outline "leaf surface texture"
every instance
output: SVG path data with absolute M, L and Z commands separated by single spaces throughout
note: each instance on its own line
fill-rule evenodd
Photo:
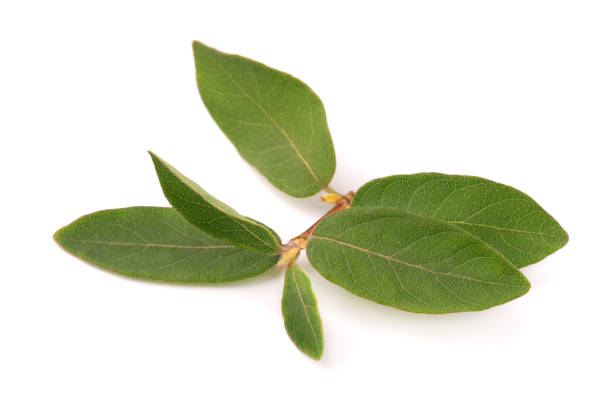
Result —
M 519 268 L 540 260 L 565 245 L 568 240 L 568 235 L 555 220 L 529 196 L 509 186 L 473 176 L 449 175 L 434 173 L 419 173 L 421 174 L 391 176 L 373 180 L 362 186 L 354 196 L 352 207 L 390 207 L 399 208 L 416 215 L 440 219 L 460 227 L 476 236 L 493 247 Z
M 56 232 L 54 239 L 65 249 L 77 257 L 104 268 L 124 275 L 154 280 L 187 283 L 219 283 L 240 280 L 260 274 L 275 265 L 278 256 L 239 248 L 204 233 L 189 224 L 171 208 L 151 207 L 131 207 L 119 209 L 99 211 L 82 217 Z
M 315 296 L 308 276 L 298 265 L 292 264 L 286 269 L 284 283 L 283 295 L 281 305 L 286 330 L 289 336 L 298 348 L 311 357 L 317 360 L 321 358 L 323 351 L 323 342 L 322 325 Z
M 469 233 L 458 227 L 436 219 L 414 215 L 400 209 L 388 208 L 351 208 L 325 217 L 315 229 L 307 245 L 308 258 L 319 273 L 327 279 L 353 293 L 376 302 L 410 311 L 426 313 L 442 313 L 480 310 L 509 301 L 529 291 L 529 283 L 519 270 L 496 251 Z
M 316 193 L 328 184 L 335 170 L 335 155 L 322 102 L 308 86 L 292 76 L 241 56 L 223 53 L 198 42 L 194 42 L 193 46 L 199 92 L 210 114 L 244 159 L 254 167 L 279 189 L 293 196 L 304 197 Z

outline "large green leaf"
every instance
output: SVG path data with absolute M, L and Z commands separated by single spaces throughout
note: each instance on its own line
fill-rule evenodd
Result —
M 496 249 L 518 268 L 538 261 L 565 245 L 568 240 L 568 235 L 554 219 L 527 195 L 511 187 L 478 177 L 432 173 L 391 176 L 373 180 L 362 186 L 355 194 L 352 203 L 353 207 L 396 207 L 417 215 L 437 218 L 456 225 L 473 234 Z
M 273 184 L 281 190 L 293 196 L 302 197 L 312 195 L 326 186 L 332 178 L 335 168 L 335 155 L 327 124 L 324 108 L 319 98 L 306 84 L 291 76 L 244 57 L 223 53 L 198 42 L 193 42 L 199 92 L 210 114 L 241 155 Z
M 520 271 L 496 251 L 469 233 L 454 225 L 435 219 L 414 215 L 400 209 L 388 208 L 352 208 L 332 214 L 322 220 L 315 229 L 307 244 L 308 259 L 323 277 L 353 293 L 376 302 L 415 312 L 430 313 L 440 313 L 481 310 L 506 302 L 522 295 L 529 290 L 530 284 Z
M 287 333 L 298 348 L 311 357 L 317 360 L 321 358 L 323 351 L 323 339 L 321 319 L 318 311 L 316 299 L 312 288 L 310 280 L 305 272 L 295 263 L 286 268 L 282 301 L 281 303 L 283 316 Z
M 200 186 L 183 175 L 168 163 L 158 157 L 154 153 L 149 152 L 152 158 L 163 191 L 170 204 L 189 222 L 201 230 L 236 246 L 255 250 L 266 253 L 276 253 L 281 249 L 278 235 L 270 228 L 250 218 L 241 215 L 203 190 Z
M 273 266 L 278 260 L 278 256 L 235 247 L 200 231 L 188 223 L 171 208 L 149 207 L 133 207 L 100 211 L 82 217 L 56 232 L 54 238 L 67 251 L 80 258 L 109 270 L 122 274 L 146 279 L 187 283 L 219 283 L 245 279 L 262 273 Z

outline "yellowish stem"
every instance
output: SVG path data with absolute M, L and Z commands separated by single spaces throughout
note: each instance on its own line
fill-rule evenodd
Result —
M 354 193 L 352 191 L 343 196 L 338 195 L 334 203 L 334 207 L 331 209 L 304 232 L 297 236 L 291 239 L 288 243 L 283 245 L 280 251 L 280 258 L 276 266 L 278 268 L 291 264 L 296 260 L 301 250 L 306 248 L 307 241 L 317 224 L 325 217 L 339 210 L 349 208 Z

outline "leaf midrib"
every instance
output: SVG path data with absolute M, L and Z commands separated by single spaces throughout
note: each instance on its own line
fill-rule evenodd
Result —
M 526 231 L 524 230 L 508 228 L 500 227 L 492 225 L 471 222 L 459 221 L 446 220 L 447 222 L 459 225 L 477 226 L 482 227 L 503 231 L 511 232 L 528 234 L 541 236 L 545 236 L 551 238 L 556 238 L 555 235 L 543 232 Z M 440 219 L 443 220 L 445 219 Z
M 388 256 L 378 252 L 329 237 L 326 237 L 312 234 L 311 237 L 312 238 L 330 241 L 365 253 L 371 255 L 377 256 L 388 261 L 392 261 L 405 266 L 413 268 L 435 275 L 442 275 L 472 281 L 478 283 L 503 286 L 512 287 L 525 287 L 522 285 L 506 284 L 499 282 L 475 279 L 464 275 L 447 272 L 436 271 L 416 264 L 412 264 L 398 259 L 392 256 Z
M 94 241 L 83 240 L 79 239 L 78 242 L 85 244 L 94 244 L 114 246 L 127 246 L 150 247 L 175 248 L 180 249 L 220 249 L 237 248 L 232 245 L 208 245 L 210 246 L 202 245 L 180 245 L 170 244 L 150 243 L 146 242 L 142 243 L 136 242 L 126 242 L 106 241 L 102 241 L 98 240 Z
M 312 335 L 316 345 L 318 351 L 320 347 L 314 327 L 311 321 L 309 316 L 307 307 L 302 296 L 299 285 L 295 276 L 295 269 L 291 269 L 290 272 L 292 278 L 295 285 L 297 294 L 305 315 L 308 323 L 310 327 Z

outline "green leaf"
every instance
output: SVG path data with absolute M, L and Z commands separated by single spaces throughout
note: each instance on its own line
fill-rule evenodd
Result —
M 226 54 L 195 41 L 193 45 L 199 92 L 209 112 L 220 128 L 232 142 L 242 157 L 254 167 L 279 189 L 293 196 L 306 197 L 316 193 L 329 184 L 335 169 L 335 155 L 322 102 L 310 88 L 298 79 L 254 61 L 237 55 Z
M 266 253 L 276 253 L 281 249 L 279 236 L 273 230 L 259 222 L 239 214 L 233 209 L 218 200 L 209 194 L 194 182 L 184 176 L 168 163 L 158 157 L 154 153 L 149 152 L 152 158 L 163 191 L 170 204 L 189 222 L 202 231 L 236 246 Z
M 119 209 L 99 211 L 82 217 L 57 231 L 53 237 L 66 250 L 77 257 L 109 270 L 129 276 L 153 280 L 187 283 L 217 283 L 235 281 L 251 277 L 262 273 L 273 266 L 278 261 L 278 256 L 239 248 L 201 232 L 189 224 L 171 208 L 149 207 L 132 207 Z
M 417 215 L 440 219 L 456 225 L 476 236 L 496 249 L 518 268 L 538 261 L 565 245 L 568 240 L 568 235 L 554 219 L 527 195 L 511 187 L 478 177 L 429 173 L 391 176 L 373 180 L 362 186 L 355 194 L 352 203 L 353 207 L 396 207 Z
M 302 351 L 314 359 L 320 359 L 323 352 L 323 341 L 322 326 L 315 296 L 311 284 L 310 280 L 305 272 L 296 264 L 292 264 L 286 269 L 285 276 L 283 294 L 281 305 L 286 330 L 289 336 L 297 347 Z
M 413 215 L 401 209 L 387 208 L 352 208 L 329 215 L 319 223 L 307 244 L 307 252 L 310 262 L 325 278 L 355 294 L 379 303 L 410 311 L 426 313 L 442 313 L 480 310 L 509 301 L 526 293 L 530 286 L 526 278 L 509 262 L 495 250 L 459 227 L 436 219 Z

